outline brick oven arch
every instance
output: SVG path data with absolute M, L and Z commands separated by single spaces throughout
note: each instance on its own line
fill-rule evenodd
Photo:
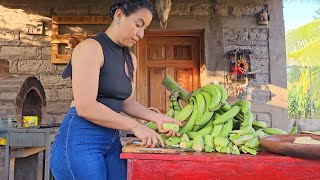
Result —
M 22 127 L 22 122 L 23 116 L 38 116 L 38 124 L 42 124 L 43 120 L 45 119 L 46 113 L 46 98 L 44 89 L 40 81 L 36 77 L 20 76 L 8 76 L 0 79 L 0 117 L 14 118 L 17 122 L 18 127 Z
M 40 81 L 35 77 L 27 77 L 20 88 L 20 90 L 16 97 L 15 106 L 16 110 L 15 115 L 15 119 L 18 120 L 18 126 L 22 125 L 21 119 L 22 121 L 23 116 L 38 116 L 38 123 L 41 124 L 44 117 L 46 113 L 46 101 L 44 89 Z

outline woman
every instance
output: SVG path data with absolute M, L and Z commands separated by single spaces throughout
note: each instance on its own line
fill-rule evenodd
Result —
M 122 112 L 137 118 L 155 122 L 160 132 L 164 133 L 168 136 L 180 135 L 176 132 L 162 130 L 162 123 L 175 123 L 181 126 L 182 124 L 173 118 L 151 111 L 147 109 L 134 100 L 135 79 L 137 59 L 128 49 L 144 36 L 144 31 L 150 23 L 152 19 L 152 4 L 147 0 L 120 0 L 115 2 L 110 8 L 109 14 L 113 21 L 110 26 L 106 31 L 92 38 L 87 39 L 77 45 L 72 54 L 72 67 L 70 62 L 63 73 L 64 78 L 72 75 L 72 83 L 74 100 L 70 109 L 63 121 L 58 132 L 50 154 L 50 162 L 52 172 L 56 180 L 67 179 L 92 179 L 96 180 L 115 179 L 126 179 L 126 161 L 120 159 L 121 147 L 119 134 L 119 130 L 129 130 L 133 132 L 135 136 L 142 140 L 142 145 L 146 147 L 155 147 L 158 142 L 164 144 L 159 134 L 151 129 L 128 117 L 120 114 Z

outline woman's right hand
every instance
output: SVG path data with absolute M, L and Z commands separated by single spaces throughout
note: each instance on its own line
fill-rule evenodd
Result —
M 132 129 L 133 132 L 135 136 L 142 140 L 142 142 L 141 146 L 146 147 L 156 147 L 156 146 L 159 141 L 161 145 L 164 146 L 164 142 L 159 134 L 153 130 L 141 124 L 138 125 Z

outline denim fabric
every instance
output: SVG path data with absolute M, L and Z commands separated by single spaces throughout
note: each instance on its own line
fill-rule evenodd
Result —
M 118 130 L 107 128 L 94 124 L 82 117 L 78 116 L 75 108 L 71 108 L 64 119 L 57 134 L 50 153 L 50 162 L 51 170 L 56 180 L 126 180 L 126 160 L 120 159 L 121 147 L 119 132 Z

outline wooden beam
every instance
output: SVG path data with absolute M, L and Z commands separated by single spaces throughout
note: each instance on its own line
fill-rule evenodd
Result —
M 10 157 L 13 158 L 22 158 L 27 157 L 40 152 L 45 150 L 45 147 L 31 147 L 27 148 L 12 148 L 10 153 Z
M 196 30 L 180 31 L 166 31 L 152 30 L 148 30 L 147 32 L 146 30 L 145 36 L 159 36 L 163 37 L 170 36 L 176 36 L 174 37 L 181 36 L 186 36 L 197 37 L 201 37 L 201 36 L 204 31 L 205 30 Z
M 78 35 L 64 34 L 62 35 L 52 34 L 51 39 L 51 43 L 54 44 L 68 43 L 69 39 L 72 37 L 74 37 L 81 41 L 88 38 L 89 37 L 95 36 L 93 35 L 95 34 L 82 35 Z
M 53 16 L 52 19 L 52 23 L 55 24 L 97 24 L 102 24 L 102 25 L 106 24 L 110 24 L 111 22 L 110 18 L 107 16 Z

